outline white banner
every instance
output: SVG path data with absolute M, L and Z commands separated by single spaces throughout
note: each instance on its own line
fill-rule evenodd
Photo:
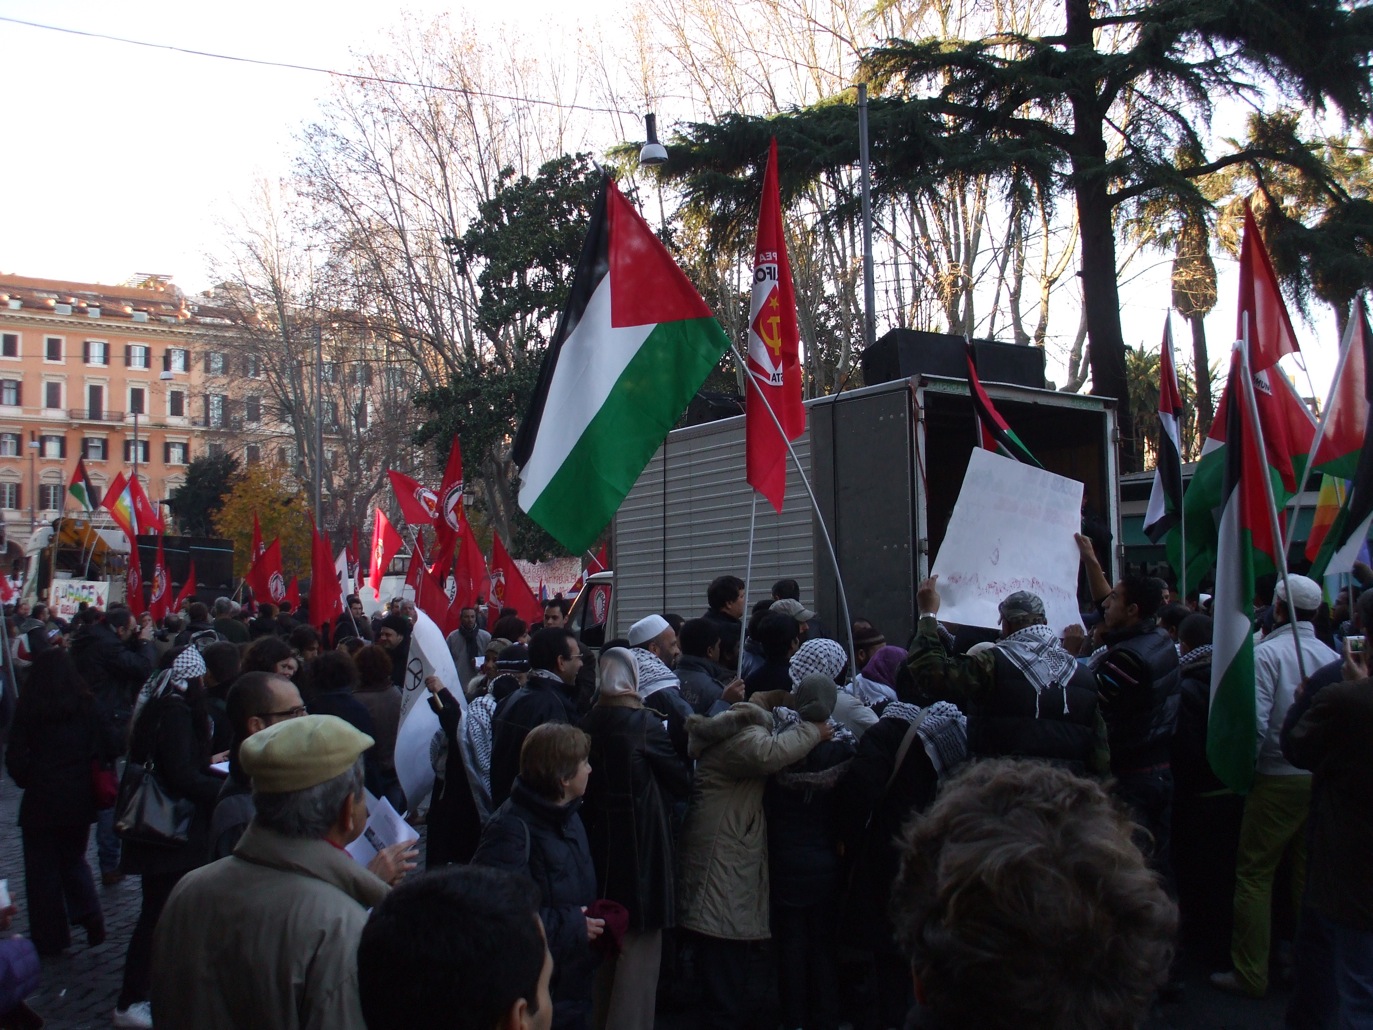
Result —
M 83 601 L 91 607 L 106 609 L 109 601 L 109 583 L 101 581 L 75 580 L 57 580 L 53 581 L 50 588 L 51 605 L 56 615 L 63 620 L 71 620 L 77 613 L 80 605 Z
M 1080 530 L 1083 484 L 980 448 L 973 450 L 965 478 L 932 570 L 939 578 L 940 620 L 952 623 L 991 628 L 999 627 L 998 603 L 1011 593 L 1024 590 L 1038 595 L 1044 602 L 1048 625 L 1057 631 L 1081 623 L 1076 591 L 1080 558 L 1074 534 Z
M 429 675 L 435 675 L 458 701 L 466 719 L 466 701 L 456 668 L 441 630 L 424 611 L 417 611 L 417 621 L 410 638 L 406 675 L 402 686 L 402 712 L 395 752 L 396 769 L 410 812 L 416 812 L 426 805 L 435 779 L 431 756 L 431 745 L 440 728 L 439 718 L 427 701 L 428 694 L 424 684 Z M 470 776 L 475 775 L 471 755 L 463 755 Z

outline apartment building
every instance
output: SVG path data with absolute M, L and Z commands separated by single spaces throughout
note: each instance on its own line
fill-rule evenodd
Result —
M 120 471 L 137 476 L 154 504 L 165 499 L 183 481 L 191 458 L 207 453 L 216 436 L 202 384 L 206 341 L 220 331 L 211 321 L 198 316 L 166 275 L 139 275 L 122 285 L 89 284 L 0 274 L 0 512 L 11 558 L 19 554 L 32 529 L 73 504 L 65 489 L 81 457 L 99 496 Z

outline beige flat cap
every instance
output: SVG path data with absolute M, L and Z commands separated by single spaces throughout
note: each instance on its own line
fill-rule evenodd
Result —
M 375 743 L 372 738 L 338 717 L 327 715 L 308 715 L 278 723 L 247 738 L 240 746 L 239 759 L 242 768 L 251 777 L 255 791 L 272 794 L 296 792 L 321 784 L 349 770 L 360 755 Z

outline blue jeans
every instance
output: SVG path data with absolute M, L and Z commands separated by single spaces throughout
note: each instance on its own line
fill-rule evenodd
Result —
M 1285 1027 L 1289 1030 L 1365 1030 L 1373 1027 L 1373 931 L 1350 930 L 1320 915 L 1308 908 L 1302 910 L 1296 943 L 1296 987 L 1286 1013 Z

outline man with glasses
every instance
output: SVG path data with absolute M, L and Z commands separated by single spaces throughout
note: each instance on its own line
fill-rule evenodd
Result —
M 493 810 L 506 800 L 519 769 L 520 751 L 526 736 L 534 727 L 547 723 L 563 723 L 576 724 L 580 716 L 577 708 L 578 692 L 575 684 L 583 659 L 580 645 L 572 632 L 564 628 L 544 628 L 535 633 L 529 643 L 530 673 L 525 685 L 501 702 L 494 713 L 492 729 L 491 788 Z

